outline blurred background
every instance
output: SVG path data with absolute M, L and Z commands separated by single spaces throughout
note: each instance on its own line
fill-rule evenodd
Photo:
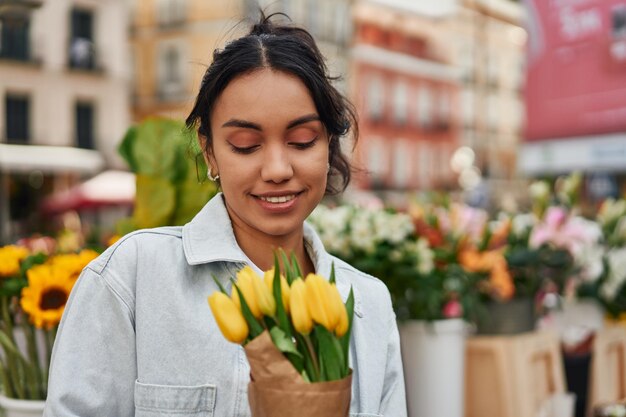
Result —
M 576 416 L 591 415 L 593 406 L 626 397 L 626 331 L 602 333 L 606 317 L 625 323 L 626 303 L 626 0 L 90 0 L 0 0 L 0 246 L 18 242 L 33 252 L 42 248 L 49 254 L 93 247 L 99 251 L 130 230 L 166 224 L 184 224 L 216 190 L 201 178 L 205 171 L 191 144 L 195 138 L 179 134 L 214 49 L 243 33 L 262 7 L 267 13 L 281 11 L 315 36 L 338 86 L 358 108 L 360 136 L 352 158 L 359 171 L 343 197 L 331 199 L 312 218 L 330 252 L 387 281 L 399 320 L 429 320 L 461 318 L 474 325 L 489 314 L 513 320 L 499 329 L 482 330 L 483 334 L 523 334 L 522 339 L 468 340 L 466 374 L 451 374 L 449 381 L 470 381 L 446 393 L 433 407 L 458 404 L 459 409 L 418 413 L 417 408 L 436 396 L 407 368 L 407 393 L 418 401 L 408 404 L 411 415 L 457 417 L 463 407 L 467 416 L 567 416 L 568 392 L 576 392 Z M 504 313 L 490 308 L 524 297 L 531 313 Z M 594 302 L 567 315 L 545 315 L 545 311 L 565 311 L 575 296 Z M 158 152 L 184 158 L 185 165 L 142 157 Z M 552 328 L 560 336 L 556 344 L 531 330 Z M 431 351 L 417 369 L 435 362 Z M 403 351 L 410 337 L 403 328 Z

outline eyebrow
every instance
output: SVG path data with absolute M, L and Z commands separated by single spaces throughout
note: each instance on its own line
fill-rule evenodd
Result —
M 259 124 L 239 119 L 230 119 L 221 126 L 224 127 L 234 127 L 250 129 L 261 131 L 263 130 Z M 320 119 L 317 114 L 309 114 L 295 119 L 288 123 L 287 128 L 288 130 L 296 126 L 307 123 L 313 121 L 319 121 Z

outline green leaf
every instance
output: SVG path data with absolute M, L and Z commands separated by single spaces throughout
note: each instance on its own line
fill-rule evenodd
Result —
M 315 369 L 314 363 L 310 353 L 308 349 L 306 339 L 309 336 L 303 336 L 294 331 L 294 337 L 296 340 L 297 345 L 303 355 L 304 363 L 304 367 L 308 376 L 310 381 L 317 382 L 321 381 L 319 377 L 318 373 Z
M 221 292 L 225 294 L 230 296 L 223 286 L 222 285 L 217 277 L 213 274 L 211 274 L 212 277 L 214 281 L 218 287 Z
M 304 357 L 297 349 L 293 341 L 283 330 L 276 326 L 271 328 L 269 332 L 271 337 L 274 344 L 281 352 L 286 353 L 290 353 L 300 358 Z
M 291 329 L 289 320 L 287 316 L 286 310 L 282 300 L 282 283 L 280 277 L 280 267 L 278 257 L 275 251 L 274 254 L 274 278 L 272 288 L 273 297 L 274 297 L 276 305 L 276 313 L 279 325 L 282 330 L 290 337 L 294 334 Z
M 286 279 L 290 286 L 297 277 L 292 269 L 292 268 L 286 253 L 285 252 L 282 248 L 279 248 L 278 252 L 282 260 L 285 271 Z
M 167 119 L 153 118 L 145 121 L 137 126 L 137 135 L 132 147 L 133 158 L 136 162 L 137 169 L 136 173 L 138 173 L 160 177 L 169 181 L 173 181 L 180 175 L 177 164 L 177 160 L 180 156 L 179 150 L 184 127 L 182 122 Z
M 347 332 L 339 339 L 343 356 L 345 359 L 344 376 L 347 376 L 349 369 L 349 350 L 354 314 L 354 294 L 351 286 L 348 298 L 345 304 L 348 316 L 348 323 L 349 323 Z
M 28 285 L 27 279 L 20 277 L 14 278 L 8 278 L 1 281 L 0 292 L 0 296 L 10 297 L 19 295 L 22 289 Z
M 297 258 L 296 259 L 295 253 L 292 252 L 291 257 L 291 262 L 292 268 L 296 277 L 300 277 L 303 279 L 305 278 L 302 273 Z
M 173 214 L 172 225 L 183 225 L 189 222 L 217 192 L 217 187 L 215 183 L 207 180 L 203 183 L 198 183 L 194 175 L 194 180 L 186 180 L 175 185 L 176 189 L 176 203 Z
M 336 283 L 335 270 L 334 266 L 334 262 L 332 262 L 331 265 L 331 271 L 329 279 L 329 281 L 331 284 Z
M 137 137 L 137 127 L 132 125 L 127 131 L 123 139 L 118 147 L 118 152 L 128 164 L 131 170 L 136 173 L 139 169 L 136 161 L 133 155 L 133 147 Z
M 242 313 L 247 323 L 250 328 L 250 338 L 253 339 L 262 333 L 264 329 L 254 316 L 251 311 L 243 295 L 236 283 L 232 283 L 234 287 L 238 293 L 239 296 Z
M 168 180 L 158 177 L 139 174 L 136 177 L 136 191 L 135 208 L 133 218 L 136 225 L 140 228 L 151 228 L 169 224 L 176 204 L 176 195 L 175 188 Z
M 319 348 L 318 354 L 321 367 L 325 376 L 325 380 L 330 381 L 338 380 L 342 378 L 342 372 L 345 366 L 342 356 L 341 348 L 335 336 L 322 326 L 320 325 L 316 325 L 314 330 Z

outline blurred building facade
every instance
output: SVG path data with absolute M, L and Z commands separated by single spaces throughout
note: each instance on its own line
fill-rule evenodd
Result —
M 359 185 L 365 188 L 382 189 L 427 189 L 452 187 L 454 179 L 449 162 L 454 150 L 460 145 L 459 108 L 460 79 L 458 69 L 454 67 L 451 57 L 444 47 L 445 39 L 440 38 L 429 17 L 416 10 L 406 1 L 363 1 L 356 4 L 354 10 L 355 34 L 352 69 L 353 74 L 352 95 L 360 115 L 360 134 L 357 157 L 358 164 L 370 173 L 360 177 Z
M 93 0 L 13 0 L 3 2 L 0 13 L 0 173 L 2 180 L 0 204 L 0 239 L 5 241 L 19 233 L 23 217 L 36 211 L 37 203 L 46 193 L 68 187 L 84 176 L 94 174 L 108 166 L 113 168 L 122 164 L 116 149 L 130 123 L 129 88 L 129 51 L 127 37 L 128 8 L 125 0 L 111 0 L 104 2 Z
M 244 25 L 237 26 L 242 16 L 246 16 L 252 6 L 244 0 L 131 0 L 131 41 L 133 53 L 133 118 L 138 121 L 150 116 L 160 116 L 178 119 L 184 119 L 192 106 L 203 75 L 212 58 L 212 51 L 237 34 L 237 30 L 243 29 Z
M 293 23 L 307 29 L 314 37 L 320 50 L 326 59 L 330 75 L 337 78 L 335 84 L 343 93 L 347 92 L 350 77 L 349 52 L 353 39 L 353 31 L 352 10 L 355 0 L 260 0 L 257 7 L 263 10 L 266 15 L 276 12 L 285 13 Z
M 517 177 L 516 162 L 525 124 L 524 113 L 525 48 L 526 44 L 525 13 L 522 4 L 508 0 L 462 0 L 457 11 L 443 30 L 453 33 L 455 62 L 462 72 L 462 93 L 461 108 L 463 132 L 462 143 L 476 151 L 476 164 L 485 178 L 496 180 L 511 180 Z
M 474 170 L 485 180 L 513 180 L 516 176 L 516 157 L 524 126 L 523 89 L 525 31 L 523 6 L 508 0 L 454 0 L 413 2 L 406 0 L 362 0 L 354 7 L 355 43 L 352 53 L 354 80 L 352 88 L 361 118 L 361 135 L 358 156 L 360 164 L 371 173 L 359 183 L 366 188 L 399 189 L 458 189 L 460 173 L 453 171 L 450 162 L 455 150 L 462 146 L 470 147 L 475 155 Z
M 536 0 L 527 0 L 528 11 L 529 46 L 526 91 L 527 128 L 520 158 L 520 170 L 529 176 L 552 178 L 577 170 L 583 173 L 585 178 L 585 199 L 591 202 L 599 202 L 608 197 L 626 196 L 626 94 L 626 3 L 621 0 L 590 0 L 583 2 L 547 2 Z

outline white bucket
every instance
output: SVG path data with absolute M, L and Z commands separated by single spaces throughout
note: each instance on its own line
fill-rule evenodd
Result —
M 408 410 L 409 417 L 464 417 L 464 381 L 465 343 L 467 324 L 461 319 L 448 319 L 430 322 L 422 321 L 410 321 L 399 324 Z
M 45 403 L 45 401 L 27 400 L 21 400 L 9 398 L 2 395 L 0 395 L 0 407 L 5 410 L 5 417 L 42 417 Z

